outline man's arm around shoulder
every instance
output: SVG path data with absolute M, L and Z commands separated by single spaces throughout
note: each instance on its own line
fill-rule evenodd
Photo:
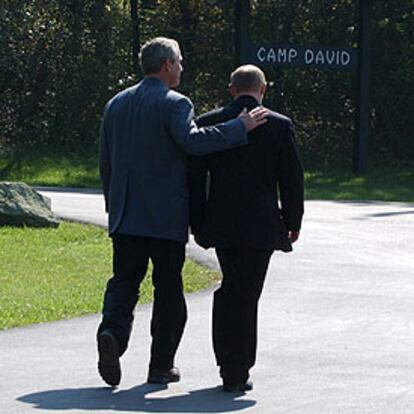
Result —
M 194 121 L 194 110 L 191 101 L 186 97 L 175 92 L 170 106 L 169 131 L 172 136 L 183 149 L 186 152 L 193 155 L 203 155 L 218 151 L 229 149 L 247 144 L 247 132 L 266 122 L 265 115 L 265 110 L 257 111 L 243 112 L 240 117 L 215 126 L 199 128 Z

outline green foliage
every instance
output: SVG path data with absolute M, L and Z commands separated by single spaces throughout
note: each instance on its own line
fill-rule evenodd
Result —
M 371 115 L 370 160 L 386 162 L 391 159 L 399 161 L 412 160 L 414 156 L 413 130 L 410 121 L 414 108 L 414 48 L 413 44 L 414 0 L 395 0 L 384 2 L 373 2 L 373 16 L 371 38 Z M 297 136 L 307 168 L 317 169 L 342 166 L 350 169 L 353 148 L 357 79 L 355 71 L 328 71 L 291 69 L 287 70 L 267 69 L 267 75 L 275 84 L 267 96 L 267 104 L 291 116 L 297 123 Z M 288 43 L 305 45 L 314 44 L 358 47 L 358 1 L 349 0 L 325 1 L 320 2 L 299 0 L 287 1 L 259 0 L 252 1 L 253 11 L 251 28 L 253 40 L 275 44 Z
M 1 34 L 0 39 L 0 82 L 2 93 L 0 112 L 1 147 L 19 153 L 29 147 L 48 146 L 83 149 L 94 146 L 97 138 L 96 127 L 99 122 L 104 103 L 114 92 L 128 71 L 127 51 L 119 46 L 127 41 L 128 35 L 125 30 L 129 23 L 113 1 L 77 1 L 63 2 L 55 0 L 2 0 L 0 11 Z
M 20 154 L 30 147 L 45 147 L 82 152 L 89 148 L 95 151 L 99 125 L 104 104 L 113 94 L 138 80 L 131 55 L 133 29 L 130 14 L 131 1 L 123 0 L 82 1 L 34 0 L 1 0 L 0 15 L 0 83 L 2 90 L 0 109 L 0 152 Z M 234 67 L 234 1 L 212 0 L 140 0 L 138 4 L 139 41 L 143 42 L 157 35 L 174 37 L 181 43 L 184 56 L 184 72 L 181 90 L 193 99 L 197 114 L 228 101 L 227 89 L 228 75 Z M 266 68 L 266 75 L 274 85 L 268 89 L 265 104 L 292 117 L 296 123 L 298 141 L 307 167 L 320 169 L 338 165 L 350 169 L 354 136 L 357 77 L 355 71 L 285 69 Z M 372 46 L 370 159 L 394 161 L 400 162 L 414 157 L 414 142 L 411 121 L 414 105 L 414 45 L 412 28 L 414 24 L 414 0 L 394 0 L 385 2 L 373 2 Z M 252 0 L 251 36 L 253 41 L 305 45 L 314 44 L 355 47 L 358 40 L 358 1 L 350 0 Z
M 377 152 L 378 156 L 390 152 L 397 159 L 414 159 L 414 139 L 412 119 L 414 112 L 414 0 L 399 1 L 394 0 L 385 2 L 375 2 L 374 13 L 374 31 L 372 39 L 373 44 L 372 51 L 373 66 L 372 87 L 372 121 L 374 132 L 372 148 Z
M 48 321 L 99 312 L 102 305 L 103 294 L 106 283 L 111 274 L 111 244 L 105 230 L 92 226 L 63 222 L 58 229 L 40 229 L 0 227 L 0 329 Z M 186 261 L 183 272 L 184 285 L 187 293 L 210 286 L 218 277 L 217 273 L 203 268 L 190 261 Z M 152 298 L 152 284 L 149 275 L 151 266 L 141 288 L 141 302 L 150 302 Z

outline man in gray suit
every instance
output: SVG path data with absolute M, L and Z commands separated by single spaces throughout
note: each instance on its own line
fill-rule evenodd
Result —
M 174 365 L 174 357 L 182 335 L 187 316 L 181 274 L 185 258 L 185 244 L 188 240 L 188 219 L 187 154 L 200 155 L 233 148 L 247 144 L 247 132 L 266 122 L 266 109 L 257 108 L 249 112 L 245 111 L 237 118 L 213 127 L 198 128 L 193 120 L 193 105 L 188 98 L 170 89 L 179 85 L 182 69 L 182 59 L 178 43 L 174 39 L 156 38 L 143 45 L 140 54 L 141 64 L 145 77 L 141 82 L 119 93 L 107 103 L 101 128 L 99 165 L 106 207 L 109 214 L 109 232 L 113 245 L 113 277 L 108 281 L 103 304 L 103 318 L 97 333 L 99 359 L 98 370 L 104 381 L 112 386 L 118 385 L 121 377 L 120 358 L 127 348 L 133 321 L 133 311 L 139 297 L 139 287 L 146 273 L 149 258 L 153 264 L 154 300 L 151 327 L 152 340 L 148 379 L 150 383 L 165 383 L 179 381 L 180 377 L 178 369 Z

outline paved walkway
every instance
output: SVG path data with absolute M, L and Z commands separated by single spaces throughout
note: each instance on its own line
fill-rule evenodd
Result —
M 260 307 L 259 348 L 257 364 L 251 373 L 256 389 L 244 395 L 230 395 L 220 392 L 218 378 L 211 349 L 210 331 L 211 291 L 188 295 L 189 321 L 177 357 L 177 364 L 182 370 L 182 381 L 166 388 L 145 384 L 149 349 L 149 325 L 150 305 L 138 305 L 131 347 L 123 359 L 123 378 L 120 388 L 113 391 L 103 385 L 96 372 L 95 330 L 99 321 L 97 315 L 0 332 L 0 413 L 106 413 L 119 412 L 156 413 L 216 413 L 239 412 L 267 414 L 413 414 L 414 405 L 414 204 L 310 201 L 306 206 L 306 215 L 301 238 L 292 254 L 277 253 L 273 256 Z M 105 226 L 102 197 L 94 192 L 78 192 L 42 191 L 51 198 L 56 214 Z M 188 252 L 198 260 L 216 266 L 214 255 L 204 253 L 190 242 Z

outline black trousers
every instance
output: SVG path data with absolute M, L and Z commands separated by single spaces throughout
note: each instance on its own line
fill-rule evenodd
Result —
M 187 316 L 181 273 L 185 258 L 185 244 L 180 242 L 120 234 L 112 235 L 113 249 L 113 277 L 108 281 L 104 297 L 103 310 L 103 318 L 98 330 L 98 334 L 104 330 L 109 329 L 119 340 L 121 356 L 127 348 L 133 321 L 133 312 L 139 297 L 141 283 L 146 273 L 150 258 L 153 264 L 152 280 L 154 287 L 154 298 L 151 325 L 151 332 L 152 338 L 150 368 L 167 369 L 173 367 L 175 354 L 182 336 Z
M 249 370 L 255 364 L 257 343 L 257 317 L 258 303 L 262 290 L 270 258 L 273 253 L 272 249 L 229 248 L 216 248 L 216 253 L 222 270 L 223 278 L 220 288 L 214 293 L 213 306 L 213 345 L 217 363 L 220 368 L 221 375 L 225 381 L 237 383 L 247 381 Z

